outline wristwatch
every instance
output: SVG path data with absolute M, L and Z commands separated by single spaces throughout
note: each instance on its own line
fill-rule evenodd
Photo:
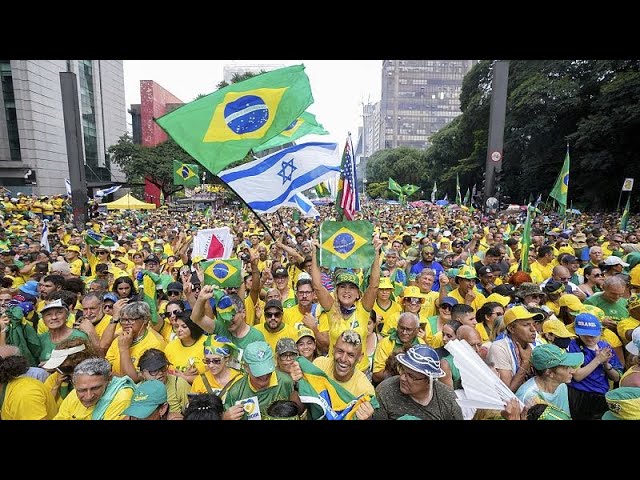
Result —
M 297 392 L 299 391 L 299 385 L 298 381 L 294 381 L 293 384 L 293 390 Z

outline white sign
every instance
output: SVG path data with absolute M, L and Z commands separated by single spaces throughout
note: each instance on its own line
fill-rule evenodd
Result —
M 626 178 L 623 184 L 622 191 L 632 191 L 634 182 L 634 179 L 632 178 Z
M 236 402 L 236 404 L 242 405 L 248 420 L 261 420 L 261 416 L 258 397 L 254 396 L 247 399 L 243 399 Z
M 502 155 L 501 152 L 497 151 L 495 151 L 491 153 L 491 158 L 494 162 L 498 162 L 502 159 Z

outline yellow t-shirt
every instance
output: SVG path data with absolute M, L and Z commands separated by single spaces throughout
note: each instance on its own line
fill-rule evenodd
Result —
M 300 311 L 298 305 L 296 305 L 284 309 L 283 319 L 283 323 L 293 326 L 297 330 L 299 330 L 301 324 L 303 324 L 303 319 L 304 315 Z M 317 321 L 317 316 L 321 308 L 318 304 L 311 310 L 311 314 Z
M 77 397 L 77 393 L 74 389 L 63 401 L 57 414 L 53 420 L 90 420 L 96 405 L 86 408 Z M 134 390 L 130 388 L 122 388 L 117 392 L 109 406 L 107 408 L 104 416 L 104 420 L 120 420 L 124 419 L 123 411 L 130 405 Z
M 486 301 L 486 297 L 482 294 L 476 291 L 476 296 L 471 305 L 470 305 L 474 310 L 476 312 L 483 306 Z M 454 289 L 447 295 L 454 298 L 461 304 L 465 304 L 465 299 L 461 295 L 458 288 Z
M 82 271 L 83 263 L 81 259 L 77 258 L 70 263 L 70 273 L 74 275 L 79 277 L 80 276 Z
M 261 323 L 258 325 L 254 326 L 254 328 L 263 334 L 266 342 L 270 345 L 275 356 L 276 349 L 276 345 L 277 341 L 281 338 L 290 338 L 295 341 L 297 337 L 297 330 L 292 326 L 284 323 L 281 325 L 285 326 L 279 331 L 274 333 L 268 331 L 265 326 L 265 323 Z
M 362 345 L 364 349 L 365 342 L 368 332 L 368 326 L 369 314 L 362 305 L 361 301 L 356 301 L 356 310 L 346 319 L 343 318 L 339 307 L 339 302 L 336 300 L 330 312 L 328 312 L 329 332 L 330 337 L 329 344 L 329 351 L 328 356 L 332 359 L 334 346 L 341 333 L 347 330 L 353 330 L 360 334 L 362 341 Z M 369 362 L 367 356 L 363 355 L 357 366 L 359 370 L 366 371 L 369 367 Z
M 334 362 L 332 354 L 328 357 L 319 357 L 314 360 L 313 364 L 319 368 L 327 374 L 327 376 L 336 381 L 340 385 L 356 397 L 366 394 L 373 396 L 376 393 L 374 388 L 362 371 L 356 368 L 351 378 L 346 382 L 341 382 L 336 380 L 333 373 Z M 368 365 L 368 360 L 365 354 L 364 357 Z
M 375 352 L 372 372 L 374 373 L 382 371 L 385 369 L 385 364 L 389 356 L 395 351 L 402 351 L 403 348 L 402 345 L 397 345 L 395 341 L 388 337 L 381 340 L 378 344 Z M 418 344 L 424 344 L 425 342 L 420 338 L 418 338 Z
M 204 349 L 203 345 L 208 335 L 202 335 L 193 345 L 187 347 L 183 346 L 179 338 L 173 340 L 167 344 L 164 350 L 166 356 L 170 364 L 170 369 L 182 372 L 184 372 L 190 368 L 190 365 L 194 365 L 197 369 L 199 373 L 203 373 L 208 370 L 202 360 L 204 357 Z
M 530 265 L 531 271 L 531 277 L 533 282 L 539 284 L 552 276 L 553 266 L 551 262 L 545 266 L 540 264 L 537 260 Z
M 138 363 L 139 359 L 144 352 L 152 347 L 164 351 L 166 344 L 162 336 L 149 327 L 148 327 L 145 335 L 137 344 L 130 346 L 130 354 L 134 368 L 138 369 Z M 115 338 L 108 350 L 105 357 L 111 364 L 113 373 L 117 375 L 122 375 L 123 373 L 120 366 L 120 352 L 118 339 Z
M 4 398 L 0 412 L 0 420 L 49 420 L 53 419 L 59 409 L 49 389 L 40 381 L 31 377 L 21 376 L 8 382 L 5 387 Z
M 218 394 L 224 387 L 224 385 L 221 385 L 215 378 L 208 369 L 204 373 L 208 381 L 210 386 L 215 394 Z M 201 375 L 198 375 L 194 380 L 191 389 L 191 393 L 209 393 L 202 379 Z M 229 383 L 231 384 L 238 379 L 242 377 L 242 373 L 236 369 L 230 368 L 230 378 Z
M 398 302 L 392 301 L 389 307 L 385 309 L 379 305 L 376 299 L 373 309 L 382 319 L 383 328 L 386 328 L 388 323 L 394 319 L 396 320 L 396 326 L 398 317 L 402 312 L 402 306 Z
M 632 317 L 627 317 L 617 322 L 616 328 L 618 336 L 622 341 L 622 343 L 625 345 L 630 342 L 626 339 L 625 334 L 626 331 L 631 329 L 632 330 L 639 326 L 640 326 L 640 322 Z

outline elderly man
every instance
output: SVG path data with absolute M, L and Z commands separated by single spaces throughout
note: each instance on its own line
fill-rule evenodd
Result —
M 225 396 L 224 405 L 225 411 L 222 419 L 229 420 L 259 420 L 266 415 L 267 408 L 274 402 L 278 400 L 291 400 L 297 404 L 301 413 L 304 408 L 297 393 L 294 389 L 292 377 L 276 369 L 273 358 L 273 352 L 269 344 L 263 341 L 259 341 L 249 344 L 244 350 L 243 361 L 246 367 L 246 373 L 229 388 Z
M 399 375 L 388 378 L 377 387 L 376 393 L 380 406 L 375 412 L 373 418 L 377 420 L 394 420 L 404 416 L 409 415 L 425 420 L 462 420 L 463 416 L 454 393 L 445 385 L 440 382 L 434 382 L 434 379 L 442 377 L 444 373 L 440 367 L 440 360 L 436 352 L 426 345 L 415 345 L 406 352 L 397 355 Z
M 145 302 L 139 301 L 129 303 L 122 307 L 117 316 L 114 308 L 114 318 L 110 324 L 109 328 L 115 328 L 115 323 L 120 323 L 122 330 L 108 349 L 105 357 L 113 366 L 113 373 L 118 376 L 128 376 L 136 382 L 143 380 L 137 369 L 139 359 L 145 351 L 151 348 L 156 348 L 164 351 L 166 343 L 161 335 L 148 326 L 151 315 L 149 307 Z
M 606 316 L 602 323 L 603 326 L 610 329 L 616 333 L 618 321 L 629 317 L 629 313 L 626 307 L 627 302 L 623 297 L 625 291 L 626 285 L 624 280 L 617 276 L 606 278 L 603 283 L 603 291 L 595 293 L 584 301 L 584 305 L 593 305 L 603 310 Z
M 395 353 L 404 351 L 414 345 L 425 343 L 422 339 L 418 338 L 418 333 L 420 325 L 420 319 L 415 313 L 405 312 L 399 315 L 397 328 L 387 337 L 382 339 L 377 346 L 374 357 L 372 383 L 377 384 L 389 377 L 392 373 L 384 369 L 389 356 Z
M 357 368 L 358 363 L 364 354 L 362 348 L 362 340 L 359 334 L 353 330 L 345 330 L 338 337 L 329 357 L 319 357 L 314 360 L 313 364 L 324 372 L 328 377 L 336 382 L 355 397 L 366 395 L 375 396 L 375 391 L 373 386 L 362 371 Z M 373 406 L 368 401 L 361 404 L 355 414 L 358 419 L 363 420 L 370 418 L 374 411 Z M 295 362 L 291 369 L 291 378 L 296 382 L 302 378 L 303 374 L 299 363 Z
M 101 358 L 90 358 L 81 362 L 74 368 L 73 381 L 74 388 L 63 401 L 54 420 L 120 420 L 125 418 L 124 410 L 130 405 L 135 385 L 128 376 L 116 377 L 112 375 L 109 362 Z

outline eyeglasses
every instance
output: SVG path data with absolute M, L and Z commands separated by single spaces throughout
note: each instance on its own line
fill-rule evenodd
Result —
M 144 317 L 139 317 L 135 318 L 121 318 L 120 321 L 121 324 L 133 324 L 135 321 L 144 319 L 142 318 Z
M 297 293 L 301 296 L 309 296 L 313 294 L 313 291 L 297 291 Z
M 175 310 L 171 311 L 166 311 L 164 315 L 164 316 L 168 318 L 169 317 L 173 315 L 176 315 L 182 313 L 182 310 Z
M 200 291 L 201 289 L 201 285 L 192 285 L 192 291 Z
M 411 333 L 415 331 L 417 329 L 414 327 L 404 327 L 398 326 L 397 329 L 398 332 Z
M 450 310 L 453 308 L 450 305 L 446 304 L 441 304 L 439 308 L 442 310 Z
M 417 377 L 407 371 L 404 366 L 400 365 L 399 364 L 397 368 L 400 376 L 404 375 L 406 377 L 412 381 L 412 382 L 416 382 L 429 379 L 426 376 L 422 377 Z
M 223 359 L 221 358 L 206 358 L 202 359 L 202 362 L 207 365 L 213 364 L 214 365 L 218 365 L 222 363 Z
M 167 372 L 168 370 L 168 365 L 166 365 L 156 370 L 147 370 L 148 374 L 155 377 Z
M 265 318 L 278 318 L 282 316 L 282 312 L 265 312 Z
M 297 358 L 298 354 L 297 353 L 289 352 L 285 352 L 287 353 L 279 354 L 279 358 L 287 360 L 292 360 L 296 358 Z
M 597 277 L 601 277 L 605 276 L 601 273 L 595 273 L 597 274 L 592 274 L 591 276 Z
M 169 291 L 168 294 L 170 296 L 180 296 L 181 294 L 181 292 L 177 291 Z
M 103 309 L 113 309 L 113 304 L 103 304 Z
M 104 254 L 108 254 L 108 252 L 104 251 L 98 251 L 97 254 L 100 255 Z

